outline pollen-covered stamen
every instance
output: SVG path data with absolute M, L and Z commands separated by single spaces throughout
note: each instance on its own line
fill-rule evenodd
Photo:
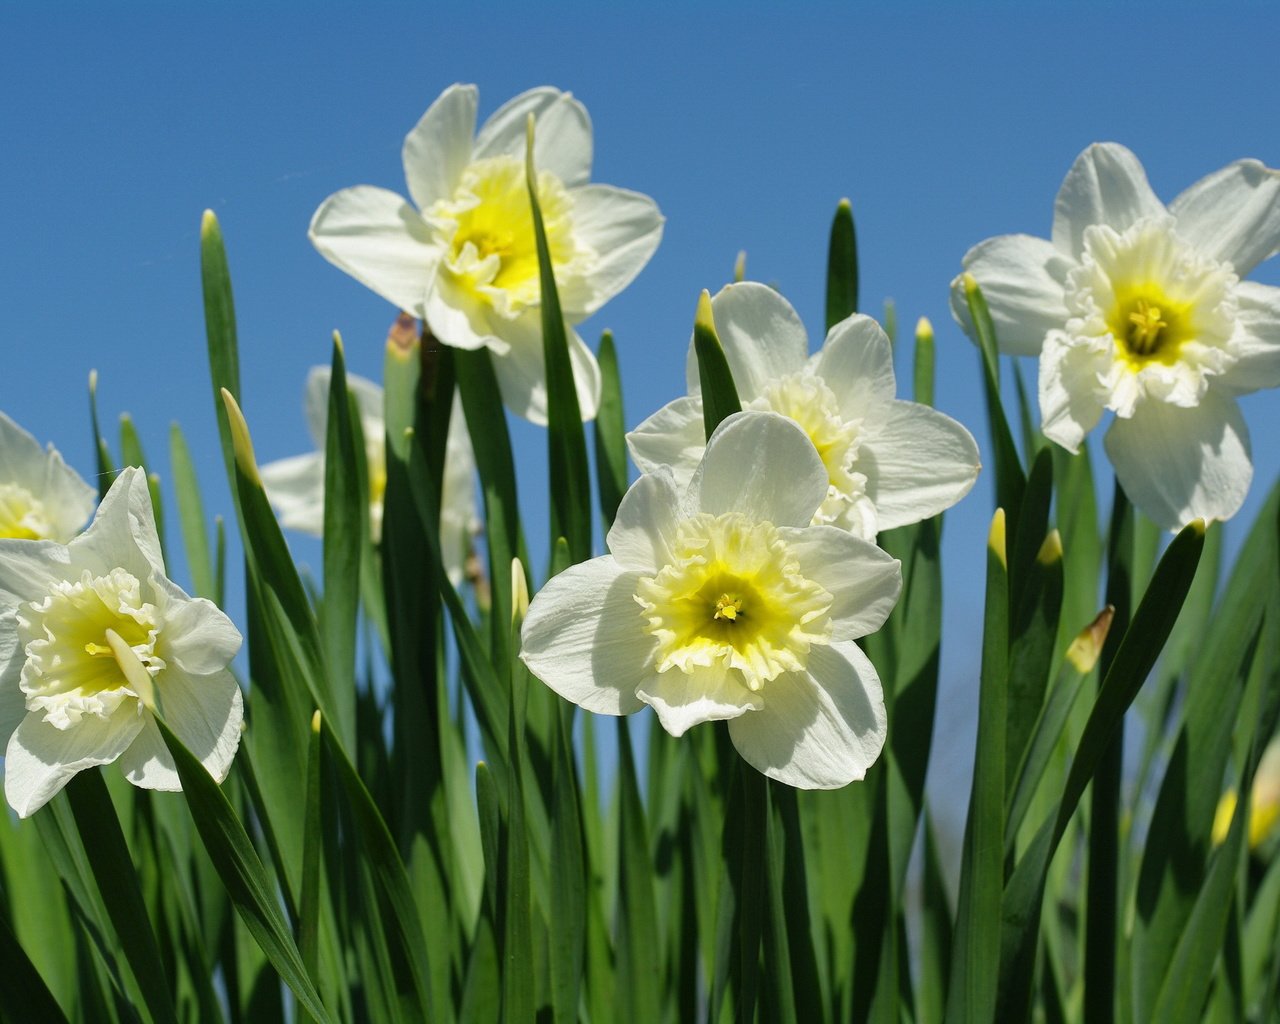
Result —
M 1136 308 L 1129 313 L 1130 326 L 1125 338 L 1129 349 L 1132 353 L 1140 355 L 1151 355 L 1161 347 L 1162 333 L 1170 325 L 1162 316 L 1160 307 L 1141 298 L 1136 301 Z
M 743 611 L 743 601 L 740 594 L 723 593 L 717 601 L 713 618 L 736 622 Z
M 701 514 L 681 523 L 672 550 L 676 558 L 653 577 L 639 580 L 636 599 L 644 611 L 646 630 L 658 640 L 656 667 L 660 673 L 675 669 L 690 672 L 699 667 L 719 667 L 740 672 L 743 684 L 755 691 L 783 672 L 804 670 L 811 643 L 827 641 L 831 632 L 831 593 L 802 575 L 780 532 L 769 523 L 751 523 L 739 514 Z

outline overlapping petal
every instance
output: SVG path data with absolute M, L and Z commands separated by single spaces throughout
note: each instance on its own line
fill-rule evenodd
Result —
M 1222 385 L 1239 395 L 1266 388 L 1280 387 L 1280 288 L 1242 281 L 1236 288 L 1238 317 L 1230 348 L 1237 361 L 1220 379 Z
M 1280 252 L 1280 171 L 1268 168 L 1256 160 L 1241 160 L 1227 166 L 1193 184 L 1170 204 L 1170 211 L 1177 217 L 1177 233 L 1210 258 L 1231 263 L 1236 273 L 1243 277 L 1263 261 Z
M 451 86 L 434 101 L 404 141 L 402 155 L 407 186 L 411 197 L 420 210 L 424 210 L 437 200 L 451 196 L 463 171 L 471 161 L 478 102 L 478 89 L 473 85 L 456 84 Z
M 1075 263 L 1047 240 L 1025 235 L 1006 235 L 988 239 L 971 248 L 963 257 L 962 266 L 979 281 L 991 316 L 1000 350 L 1013 355 L 1035 355 L 1039 353 L 1048 332 L 1061 326 L 1069 316 L 1065 303 L 1064 284 L 1067 272 Z M 953 316 L 972 337 L 974 332 L 961 275 L 951 285 L 951 309 Z
M 1091 226 L 1101 224 L 1122 232 L 1142 218 L 1163 216 L 1166 209 L 1151 189 L 1142 165 L 1130 150 L 1116 143 L 1095 143 L 1078 156 L 1063 182 L 1055 202 L 1052 238 L 1054 246 L 1064 255 L 1075 257 L 1084 251 L 1084 232 Z
M 574 225 L 576 233 L 597 255 L 591 278 L 593 296 L 579 312 L 583 316 L 590 315 L 629 284 L 650 260 L 662 237 L 664 220 L 655 202 L 646 195 L 606 185 L 587 183 L 574 191 Z
M 832 639 L 836 641 L 856 639 L 877 631 L 882 626 L 895 605 L 901 590 L 901 563 L 871 542 L 834 527 L 826 526 L 809 526 L 801 529 L 787 528 L 781 531 L 789 550 L 798 560 L 801 574 L 824 588 L 834 599 L 829 611 L 832 627 Z

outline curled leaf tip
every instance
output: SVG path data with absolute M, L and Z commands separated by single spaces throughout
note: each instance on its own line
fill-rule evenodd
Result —
M 335 330 L 332 335 L 332 343 L 335 349 L 341 353 L 345 357 L 345 348 L 339 331 Z
M 926 317 L 921 316 L 918 320 L 915 331 L 915 336 L 918 342 L 932 342 L 934 339 L 934 331 L 930 320 Z
M 91 394 L 96 393 L 98 381 L 98 371 L 95 369 L 91 369 L 89 373 L 88 382 L 88 386 Z
M 1006 525 L 1005 512 L 1003 508 L 997 508 L 993 516 L 989 532 L 988 545 L 989 549 L 1000 561 L 1002 566 L 1007 568 L 1006 547 Z
M 718 339 L 714 322 L 711 299 L 708 290 L 704 289 L 700 292 L 695 318 L 695 328 L 701 330 Z
M 1047 535 L 1037 555 L 1037 560 L 1041 565 L 1049 566 L 1061 561 L 1063 556 L 1063 550 L 1060 533 L 1057 529 L 1053 529 Z
M 523 620 L 527 613 L 530 600 L 524 569 L 520 557 L 514 557 L 511 564 L 512 618 L 512 625 L 514 626 Z
M 1073 639 L 1066 652 L 1067 659 L 1077 671 L 1083 674 L 1092 670 L 1100 655 L 1111 626 L 1115 611 L 1114 606 L 1107 605 L 1095 618 L 1092 622 Z
M 976 279 L 971 272 L 965 271 L 962 276 L 962 281 L 966 296 L 971 296 L 980 292 L 980 288 Z
M 255 485 L 260 486 L 261 482 L 257 467 L 251 439 L 247 423 L 235 398 L 226 388 L 222 388 L 221 392 L 228 419 L 236 462 L 241 472 Z
M 201 223 L 201 232 L 202 238 L 220 233 L 220 226 L 218 220 L 214 212 L 210 209 L 206 209 L 202 214 Z
M 740 250 L 735 261 L 733 275 L 733 279 L 735 283 L 739 283 L 745 280 L 746 266 L 746 257 L 747 255 L 745 250 Z
M 1187 525 L 1186 529 L 1195 531 L 1199 536 L 1203 537 L 1206 533 L 1209 524 L 1207 520 L 1203 518 L 1198 518 L 1193 520 Z
M 310 726 L 312 733 L 319 733 L 321 728 L 322 718 L 321 711 L 317 708 L 313 713 L 311 720 Z
M 847 197 L 842 197 L 838 203 L 838 212 L 843 213 L 852 213 L 851 200 Z

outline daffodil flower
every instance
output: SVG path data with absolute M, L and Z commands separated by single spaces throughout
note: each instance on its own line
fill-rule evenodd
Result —
M 536 119 L 535 163 L 538 169 L 538 193 L 563 312 L 569 326 L 591 315 L 632 280 L 650 258 L 661 237 L 663 219 L 650 197 L 608 186 L 588 184 L 592 158 L 592 129 L 586 110 L 572 95 L 547 86 L 530 90 L 507 102 L 475 132 L 478 91 L 473 85 L 453 85 L 436 100 L 404 141 L 403 162 L 411 203 L 391 191 L 366 185 L 347 189 L 327 198 L 313 217 L 309 237 L 326 258 L 389 301 L 420 318 L 441 343 L 464 349 L 490 348 L 504 401 L 515 413 L 537 423 L 546 423 L 546 392 L 542 348 L 539 270 L 525 170 L 526 120 L 531 113 Z M 600 372 L 591 351 L 570 328 L 570 352 L 584 420 L 593 418 L 600 402 Z
M 308 426 L 318 450 L 266 464 L 260 470 L 265 490 L 284 527 L 317 536 L 323 534 L 324 504 L 325 448 L 331 368 L 317 365 L 308 373 L 303 406 Z M 446 572 L 456 587 L 462 583 L 471 541 L 479 526 L 474 487 L 475 460 L 460 401 L 455 396 L 446 443 L 445 469 L 442 488 L 440 541 Z M 347 384 L 359 410 L 368 472 L 371 533 L 375 544 L 380 540 L 386 477 L 385 434 L 382 387 L 356 374 L 347 374 Z
M 713 317 L 743 408 L 784 414 L 802 426 L 820 455 L 828 476 L 828 493 L 813 516 L 813 524 L 833 525 L 873 541 L 880 531 L 921 521 L 952 506 L 971 489 L 980 467 L 977 445 L 967 430 L 950 417 L 917 403 L 897 399 L 892 350 L 886 335 L 872 318 L 856 314 L 832 327 L 820 352 L 809 357 L 806 330 L 792 306 L 772 288 L 749 282 L 728 285 L 712 301 Z M 633 460 L 643 473 L 668 465 L 679 483 L 687 483 L 703 453 L 705 434 L 696 354 L 691 343 L 687 363 L 688 396 L 667 404 L 626 437 Z
M 523 627 L 521 657 L 535 675 L 562 696 L 592 712 L 621 716 L 651 705 L 665 730 L 677 737 L 700 722 L 726 719 L 733 744 L 749 763 L 769 777 L 799 788 L 836 788 L 863 777 L 884 746 L 886 719 L 880 679 L 853 640 L 881 627 L 901 589 L 900 564 L 869 542 L 833 527 L 810 525 L 828 493 L 828 471 L 802 428 L 788 418 L 768 412 L 745 412 L 729 417 L 713 435 L 688 487 L 680 487 L 667 467 L 644 476 L 627 491 L 607 540 L 610 554 L 572 567 L 550 580 L 531 602 Z
M 97 494 L 62 458 L 51 444 L 46 450 L 27 432 L 6 415 L 0 411 L 0 538 L 69 541 L 85 523 L 95 507 Z
M 153 708 L 220 783 L 225 777 L 238 746 L 243 713 L 240 689 L 227 667 L 241 645 L 241 636 L 228 618 L 208 600 L 190 597 L 166 577 L 145 476 L 138 468 L 123 469 L 104 498 L 89 529 L 69 542 L 0 540 L 0 735 L 5 743 L 5 795 L 21 818 L 36 812 L 84 768 L 115 762 L 135 786 L 179 791 L 180 779 L 153 717 Z M 140 661 L 145 679 L 136 673 Z
M 1108 409 L 1115 414 L 1104 443 L 1118 480 L 1135 505 L 1165 528 L 1176 529 L 1195 519 L 1227 519 L 1240 508 L 1253 475 L 1248 430 L 1234 398 L 1242 393 L 1280 385 L 1280 289 L 1242 280 L 1254 267 L 1280 250 L 1280 173 L 1252 160 L 1237 161 L 1197 182 L 1166 207 L 1151 190 L 1139 160 L 1124 146 L 1103 142 L 1082 152 L 1066 177 L 1056 200 L 1051 241 L 1019 234 L 987 239 L 964 255 L 963 267 L 980 285 L 991 312 L 1000 348 L 1013 355 L 1039 355 L 1039 399 L 1044 435 L 1074 453 Z M 962 276 L 952 286 L 954 316 L 972 334 Z

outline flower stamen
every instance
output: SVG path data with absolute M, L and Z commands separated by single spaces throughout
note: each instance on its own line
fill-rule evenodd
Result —
M 1158 351 L 1161 345 L 1162 333 L 1170 324 L 1163 318 L 1160 307 L 1141 298 L 1136 303 L 1137 308 L 1129 313 L 1130 326 L 1128 330 L 1126 339 L 1128 347 L 1134 354 L 1148 356 Z

